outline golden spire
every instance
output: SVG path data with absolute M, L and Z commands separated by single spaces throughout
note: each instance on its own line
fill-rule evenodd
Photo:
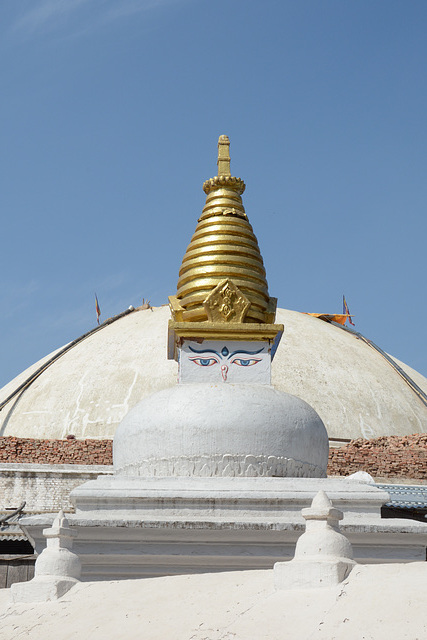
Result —
M 218 140 L 218 175 L 206 181 L 203 186 L 206 196 L 206 202 L 194 234 L 184 256 L 179 274 L 176 296 L 170 296 L 170 304 L 174 321 L 179 323 L 226 324 L 232 332 L 235 340 L 238 326 L 270 325 L 274 322 L 277 299 L 269 297 L 265 271 L 257 240 L 245 212 L 241 197 L 245 189 L 244 181 L 231 175 L 230 169 L 229 138 L 223 134 Z M 196 328 L 193 324 L 193 336 Z

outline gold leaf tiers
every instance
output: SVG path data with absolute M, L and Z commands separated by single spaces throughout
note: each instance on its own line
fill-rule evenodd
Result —
M 229 214 L 215 215 L 200 220 L 182 261 L 177 288 L 177 297 L 184 311 L 182 317 L 183 321 L 203 321 L 208 319 L 204 303 L 210 292 L 223 280 L 229 278 L 248 299 L 251 303 L 244 322 L 265 322 L 270 301 L 265 271 L 257 240 L 248 219 Z

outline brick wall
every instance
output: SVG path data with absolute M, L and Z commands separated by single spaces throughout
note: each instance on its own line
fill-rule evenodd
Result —
M 402 437 L 392 436 L 379 438 L 371 440 L 357 439 L 340 448 L 334 448 L 330 451 L 328 475 L 348 475 L 360 470 L 366 471 L 375 477 L 387 477 L 420 479 L 427 479 L 427 434 L 419 434 Z M 9 437 L 0 437 L 0 463 L 25 463 L 54 465 L 58 464 L 81 465 L 112 465 L 112 440 L 40 440 Z
M 89 439 L 81 440 L 51 440 L 8 437 L 0 437 L 0 463 L 27 463 L 50 464 L 112 465 L 112 440 L 93 440 Z
M 49 440 L 8 437 L 0 437 L 0 510 L 17 508 L 25 501 L 25 513 L 38 512 L 56 512 L 61 508 L 68 512 L 74 510 L 68 496 L 74 488 L 89 480 L 95 479 L 99 474 L 112 473 L 112 440 Z
M 381 437 L 371 440 L 357 439 L 340 448 L 330 450 L 328 470 L 328 475 L 347 475 L 359 471 L 365 471 L 374 477 L 389 478 L 406 478 L 416 480 L 427 480 L 427 434 L 416 434 L 402 437 L 396 436 Z

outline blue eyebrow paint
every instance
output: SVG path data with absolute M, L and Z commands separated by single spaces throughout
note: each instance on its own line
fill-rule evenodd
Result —
M 220 355 L 216 350 L 210 349 L 197 350 L 189 346 L 189 349 L 193 352 L 199 354 L 209 353 L 213 353 L 217 355 L 218 356 Z
M 263 346 L 262 348 L 256 351 L 238 350 L 237 350 L 230 354 L 229 359 L 235 355 L 238 354 L 252 355 L 256 355 L 262 352 L 264 348 Z

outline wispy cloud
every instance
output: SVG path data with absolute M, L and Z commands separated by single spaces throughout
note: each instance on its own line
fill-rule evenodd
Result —
M 13 33 L 29 37 L 49 33 L 67 31 L 68 35 L 72 33 L 85 33 L 117 20 L 123 19 L 168 5 L 189 0 L 34 0 L 21 13 L 20 17 L 16 20 L 11 29 Z
M 31 33 L 61 27 L 65 21 L 90 4 L 93 4 L 93 0 L 40 0 L 32 4 L 31 8 L 23 13 L 13 26 L 13 30 Z

